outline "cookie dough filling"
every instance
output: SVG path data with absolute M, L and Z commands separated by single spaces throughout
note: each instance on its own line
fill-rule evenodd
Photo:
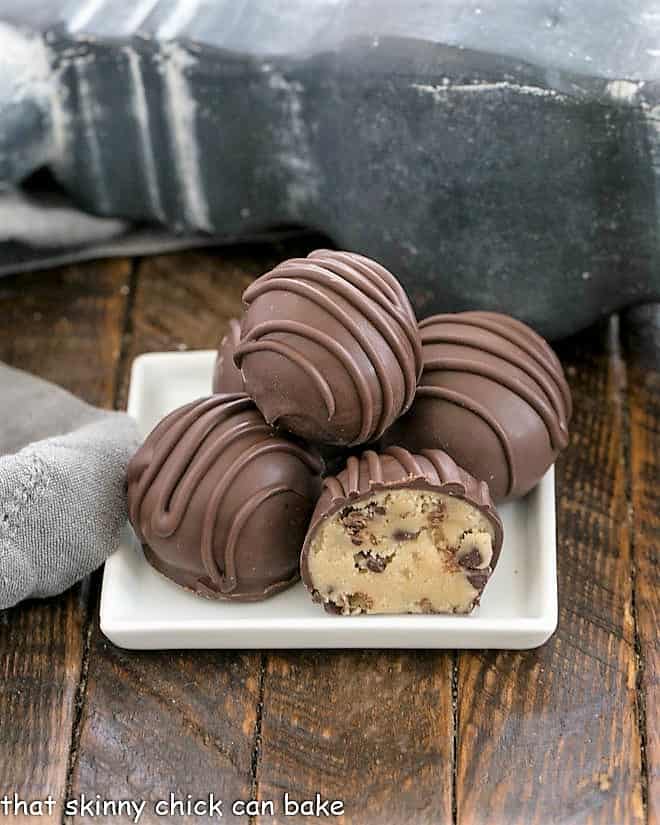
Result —
M 366 613 L 469 613 L 475 605 L 490 575 L 495 537 L 493 525 L 476 506 L 447 494 L 406 487 L 379 492 L 344 507 L 321 524 L 311 542 L 307 562 L 315 596 L 329 611 L 347 615 Z

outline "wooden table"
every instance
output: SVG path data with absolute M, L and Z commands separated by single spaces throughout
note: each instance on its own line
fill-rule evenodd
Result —
M 316 794 L 345 801 L 345 817 L 328 820 L 359 825 L 507 825 L 600 823 L 607 825 L 660 821 L 660 728 L 658 721 L 657 555 L 660 532 L 657 488 L 660 483 L 660 307 L 651 305 L 614 318 L 558 346 L 576 400 L 571 443 L 557 467 L 560 616 L 558 631 L 546 646 L 531 652 L 133 653 L 117 649 L 100 634 L 98 623 L 99 574 L 57 599 L 26 604 L 0 614 L 0 795 L 15 792 L 23 799 L 92 797 L 118 800 L 165 799 L 170 792 L 194 798 L 280 800 L 286 790 L 298 800 Z M 253 277 L 282 258 L 305 251 L 305 241 L 276 245 L 98 262 L 0 280 L 0 359 L 55 381 L 95 404 L 122 408 L 126 398 L 129 367 L 134 356 L 145 351 L 214 347 L 240 306 L 240 293 Z M 223 822 L 321 822 L 307 817 L 233 816 L 226 808 Z M 61 806 L 55 814 L 27 822 L 129 822 L 128 818 L 63 818 Z M 205 817 L 160 819 L 147 808 L 141 823 L 213 821 Z

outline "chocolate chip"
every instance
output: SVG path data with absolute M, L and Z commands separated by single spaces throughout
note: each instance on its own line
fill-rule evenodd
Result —
M 420 612 L 427 614 L 431 614 L 435 612 L 431 602 L 428 598 L 424 598 L 419 601 Z
M 367 570 L 374 573 L 379 573 L 383 572 L 392 559 L 394 555 L 386 556 L 382 556 L 369 550 L 357 552 L 354 556 L 355 567 L 364 572 Z
M 347 594 L 347 600 L 351 610 L 356 610 L 361 612 L 365 612 L 369 610 L 373 607 L 373 600 L 366 594 L 361 592 L 357 592 L 353 594 Z
M 447 515 L 447 510 L 445 504 L 441 502 L 437 504 L 437 505 L 431 513 L 429 513 L 427 518 L 429 525 L 436 526 L 446 519 Z
M 397 542 L 401 542 L 415 540 L 419 535 L 420 531 L 414 532 L 400 529 L 396 529 L 392 535 L 392 539 Z
M 483 561 L 479 548 L 475 546 L 471 548 L 468 552 L 461 555 L 457 560 L 459 565 L 465 568 L 474 569 L 479 568 Z
M 382 572 L 386 568 L 387 564 L 386 560 L 382 557 L 377 555 L 377 556 L 368 555 L 366 561 L 366 565 L 368 569 L 372 572 L 378 573 Z
M 354 535 L 358 533 L 363 530 L 366 526 L 367 522 L 363 519 L 353 516 L 343 522 L 345 528 L 348 533 Z
M 359 546 L 363 544 L 363 540 L 353 537 L 352 536 L 351 541 L 354 545 Z
M 329 601 L 324 603 L 324 608 L 327 613 L 334 615 L 342 615 L 342 608 L 334 602 Z
M 484 588 L 487 581 L 489 577 L 489 573 L 480 571 L 479 572 L 471 573 L 467 575 L 467 579 L 474 588 L 480 591 Z
M 387 511 L 386 508 L 382 505 L 376 505 L 375 508 L 375 512 L 380 515 L 386 515 Z

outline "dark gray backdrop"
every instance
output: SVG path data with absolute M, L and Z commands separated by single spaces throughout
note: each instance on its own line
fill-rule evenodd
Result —
M 660 15 L 654 3 L 619 0 L 448 0 L 435 4 L 417 0 L 260 0 L 251 3 L 160 0 L 50 2 L 0 0 L 0 178 L 8 190 L 0 201 L 0 269 L 4 271 L 68 257 L 246 237 L 287 227 L 307 227 L 326 233 L 335 244 L 377 257 L 403 279 L 420 314 L 478 306 L 512 312 L 552 337 L 567 334 L 620 306 L 658 296 L 658 166 L 660 155 Z M 16 187 L 45 166 L 61 191 L 45 205 L 39 192 Z

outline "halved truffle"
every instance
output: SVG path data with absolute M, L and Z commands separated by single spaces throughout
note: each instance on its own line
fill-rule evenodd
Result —
M 359 458 L 349 457 L 346 468 L 337 476 L 326 478 L 303 548 L 301 562 L 303 580 L 316 601 L 321 602 L 329 612 L 345 614 L 372 613 L 469 613 L 476 606 L 497 562 L 503 539 L 502 523 L 494 507 L 486 484 L 471 477 L 443 452 L 429 449 L 416 456 L 401 448 L 393 447 L 380 454 L 368 450 Z

